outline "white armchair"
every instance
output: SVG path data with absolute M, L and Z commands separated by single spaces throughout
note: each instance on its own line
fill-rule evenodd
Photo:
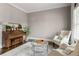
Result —
M 58 45 L 63 44 L 61 43 L 65 43 L 68 44 L 69 42 L 70 37 L 71 33 L 71 31 L 61 31 L 60 34 L 55 36 L 53 40 L 54 43 Z
M 77 45 L 66 46 L 65 44 L 63 48 L 65 49 L 60 48 L 56 49 L 55 49 L 47 55 L 52 56 L 79 56 L 79 39 L 76 44 Z
M 62 52 L 66 49 L 64 48 L 67 48 L 68 45 L 64 43 L 63 44 L 62 43 L 58 49 L 53 49 L 52 52 L 49 53 L 49 55 L 57 56 L 61 56 L 66 55 L 66 54 Z

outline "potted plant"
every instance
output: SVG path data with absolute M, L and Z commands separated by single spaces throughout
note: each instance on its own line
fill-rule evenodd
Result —
M 27 26 L 23 27 L 23 32 L 27 34 L 28 36 L 30 32 L 30 31 L 29 27 L 25 27 Z
M 18 24 L 18 30 L 21 30 L 22 29 L 22 25 L 20 24 Z
M 12 27 L 8 25 L 5 25 L 6 29 L 6 31 L 11 31 L 11 29 Z

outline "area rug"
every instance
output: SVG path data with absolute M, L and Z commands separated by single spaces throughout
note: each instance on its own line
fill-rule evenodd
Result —
M 20 46 L 9 51 L 1 55 L 2 56 L 33 56 L 32 46 L 32 42 L 28 42 Z M 51 51 L 52 48 L 48 47 L 48 52 Z

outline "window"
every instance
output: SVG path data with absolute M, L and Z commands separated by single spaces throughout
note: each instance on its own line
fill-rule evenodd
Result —
M 77 7 L 74 11 L 74 15 L 72 16 L 74 16 L 72 28 L 73 35 L 74 39 L 79 39 L 79 7 Z

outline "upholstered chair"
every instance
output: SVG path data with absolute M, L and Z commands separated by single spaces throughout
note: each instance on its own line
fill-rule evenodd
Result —
M 52 50 L 53 51 L 48 53 L 50 54 L 47 55 L 52 56 L 79 56 L 79 41 L 78 39 L 76 44 L 75 42 L 76 45 L 72 46 L 67 46 L 65 43 L 63 47 L 62 45 L 60 48 Z

